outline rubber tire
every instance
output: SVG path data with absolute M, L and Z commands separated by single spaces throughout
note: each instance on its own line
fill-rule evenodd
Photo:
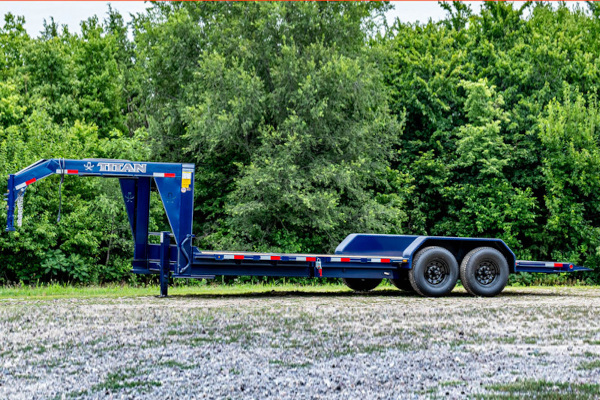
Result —
M 409 271 L 408 269 L 400 269 L 399 271 L 400 277 L 397 279 L 389 279 L 392 284 L 397 288 L 403 291 L 409 292 L 413 292 L 414 294 L 414 290 L 410 283 L 409 276 L 408 277 Z
M 509 268 L 506 258 L 496 249 L 489 247 L 480 247 L 473 250 L 466 255 L 461 263 L 460 272 L 460 278 L 463 285 L 467 292 L 475 296 L 493 297 L 500 293 L 507 284 L 509 273 Z M 489 285 L 484 285 L 477 281 L 475 277 L 475 272 L 478 265 L 485 259 L 490 259 L 496 263 L 499 269 L 499 273 L 494 281 Z
M 413 259 L 412 267 L 409 271 L 409 280 L 414 291 L 423 296 L 432 297 L 440 297 L 449 294 L 455 286 L 457 282 L 459 274 L 459 269 L 458 264 L 453 254 L 445 248 L 434 246 L 424 248 L 417 253 Z M 449 268 L 449 278 L 439 285 L 434 285 L 427 281 L 425 277 L 426 268 L 429 263 L 436 258 L 442 258 Z
M 351 289 L 357 292 L 367 292 L 372 290 L 376 288 L 382 281 L 382 279 L 374 279 L 352 278 L 343 278 L 343 283 Z

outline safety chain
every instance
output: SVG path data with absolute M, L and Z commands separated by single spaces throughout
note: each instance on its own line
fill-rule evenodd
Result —
M 17 226 L 20 227 L 22 226 L 23 212 L 23 203 L 24 195 L 25 191 L 23 190 L 18 193 L 18 195 L 16 200 L 17 216 Z

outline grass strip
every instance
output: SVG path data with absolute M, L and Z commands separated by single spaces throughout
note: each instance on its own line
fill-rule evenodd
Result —
M 101 285 L 74 285 L 66 283 L 54 283 L 50 284 L 0 286 L 0 300 L 49 300 L 65 298 L 95 298 L 99 297 L 110 298 L 156 296 L 161 292 L 158 285 L 137 286 L 113 284 Z M 241 296 L 301 294 L 322 293 L 338 293 L 342 295 L 349 295 L 353 292 L 342 283 L 332 283 L 315 281 L 314 285 L 282 283 L 239 283 L 228 285 L 213 283 L 209 281 L 202 284 L 185 284 L 188 280 L 182 280 L 184 284 L 177 283 L 176 285 L 169 287 L 169 296 Z M 528 287 L 507 287 L 503 292 L 507 294 L 524 292 L 535 294 L 536 291 L 546 291 L 554 289 L 563 289 L 580 292 L 589 291 L 597 291 L 600 286 L 571 286 L 565 287 L 532 286 Z M 396 295 L 401 293 L 408 294 L 397 290 L 385 279 L 375 290 L 375 294 L 385 294 Z M 462 286 L 454 289 L 453 294 L 461 295 L 466 294 Z
M 160 293 L 159 285 L 152 285 L 141 287 L 125 285 L 77 286 L 66 284 L 49 284 L 36 286 L 8 286 L 0 287 L 0 299 L 50 300 L 64 298 L 83 298 L 106 297 L 110 298 L 156 296 Z M 175 286 L 169 288 L 169 295 L 175 296 L 194 295 L 225 296 L 229 295 L 260 294 L 299 292 L 323 293 L 328 292 L 351 292 L 346 286 L 339 284 L 326 284 L 311 286 L 292 284 L 251 284 L 217 285 L 208 284 L 200 286 Z M 381 290 L 390 289 L 385 286 Z
M 496 393 L 483 395 L 480 399 L 496 399 L 501 400 L 512 399 L 535 398 L 550 400 L 575 400 L 595 398 L 600 392 L 600 384 L 577 383 L 561 382 L 553 382 L 542 380 L 524 380 L 511 383 L 488 385 L 487 389 Z

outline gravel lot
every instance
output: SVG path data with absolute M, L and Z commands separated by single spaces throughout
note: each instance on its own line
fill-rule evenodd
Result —
M 347 292 L 331 293 L 276 293 L 260 295 L 145 297 L 112 299 L 0 300 L 0 399 L 90 398 L 309 399 L 475 398 L 484 397 L 523 396 L 541 388 L 549 393 L 574 393 L 581 398 L 595 398 L 600 388 L 600 288 L 511 289 L 492 299 L 472 298 L 459 288 L 448 298 L 428 299 L 388 290 L 362 295 Z

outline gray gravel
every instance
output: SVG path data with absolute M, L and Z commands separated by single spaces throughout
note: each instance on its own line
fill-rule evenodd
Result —
M 166 299 L 147 297 L 114 299 L 0 300 L 0 398 L 17 399 L 75 398 L 160 399 L 321 399 L 472 398 L 491 391 L 490 384 L 530 380 L 600 384 L 600 339 L 600 289 L 558 288 L 552 289 L 512 289 L 493 299 L 471 298 L 459 289 L 450 297 L 438 299 L 415 297 L 391 290 L 364 295 L 344 293 L 295 293 L 249 296 L 177 296 Z

